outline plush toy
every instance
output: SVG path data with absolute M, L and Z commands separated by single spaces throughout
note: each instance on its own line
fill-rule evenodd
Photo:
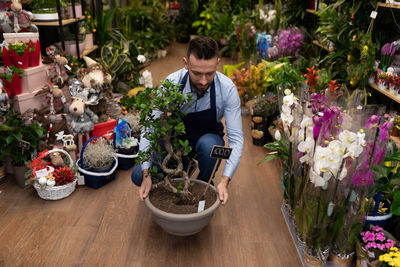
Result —
M 70 128 L 73 133 L 79 134 L 79 150 L 82 146 L 82 134 L 86 134 L 88 138 L 88 132 L 94 129 L 94 123 L 98 122 L 98 117 L 93 111 L 89 109 L 88 105 L 94 105 L 98 104 L 98 100 L 99 96 L 98 92 L 92 88 L 83 88 L 83 83 L 76 79 L 72 79 L 69 89 L 72 97 L 72 103 L 69 105 L 68 110 L 67 120 L 70 124 Z
M 62 56 L 61 54 L 56 47 L 52 45 L 46 48 L 46 53 L 48 56 L 52 61 L 47 72 L 49 78 L 51 83 L 56 84 L 61 88 L 65 85 L 69 84 L 68 83 L 68 77 L 69 77 L 65 68 L 66 65 L 68 65 L 68 61 L 66 57 Z
M 11 27 L 13 32 L 17 33 L 20 32 L 38 32 L 38 29 L 36 25 L 32 24 L 31 25 L 31 21 L 34 17 L 32 13 L 24 10 L 22 9 L 22 5 L 20 1 L 21 0 L 11 0 L 10 11 L 6 13 L 9 18 Z M 5 30 L 7 29 L 2 29 Z
M 104 72 L 100 64 L 98 63 L 94 60 L 86 56 L 83 57 L 87 66 L 87 71 L 81 80 L 83 83 L 85 87 L 90 87 L 95 89 L 99 92 L 102 92 L 109 88 L 111 84 L 111 75 Z
M 3 83 L 0 79 L 0 115 L 5 115 L 3 114 L 7 113 L 10 108 L 10 106 L 8 94 L 5 88 L 4 87 Z
M 64 161 L 60 152 L 53 152 L 49 154 L 50 159 L 53 166 L 56 167 L 60 167 L 64 165 Z

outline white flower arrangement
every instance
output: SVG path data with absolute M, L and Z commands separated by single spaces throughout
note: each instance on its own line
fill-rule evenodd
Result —
M 138 54 L 137 59 L 140 63 L 144 63 L 146 61 L 146 57 L 143 55 L 139 55 Z

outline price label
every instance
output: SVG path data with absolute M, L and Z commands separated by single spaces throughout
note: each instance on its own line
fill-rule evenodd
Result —
M 67 64 L 65 64 L 64 67 L 69 71 L 71 71 L 72 70 L 70 66 Z
M 372 11 L 370 15 L 370 16 L 372 19 L 376 19 L 376 17 L 378 13 L 376 11 Z
M 45 167 L 44 169 L 39 169 L 41 170 L 36 171 L 36 175 L 39 179 L 39 177 L 43 177 L 48 175 L 48 171 Z
M 198 212 L 200 212 L 204 210 L 205 206 L 205 200 L 203 200 L 199 202 L 198 207 Z
M 229 159 L 230 156 L 233 148 L 227 147 L 222 146 L 214 145 L 210 154 L 211 159 L 212 158 Z

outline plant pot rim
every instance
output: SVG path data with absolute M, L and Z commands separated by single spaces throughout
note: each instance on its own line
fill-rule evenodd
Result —
M 186 214 L 169 213 L 161 210 L 156 207 L 151 203 L 150 198 L 149 196 L 145 198 L 145 204 L 152 212 L 157 214 L 158 216 L 168 220 L 173 219 L 173 220 L 181 222 L 197 220 L 206 217 L 215 212 L 215 211 L 221 204 L 221 202 L 218 196 L 217 197 L 215 203 L 208 208 L 201 212 L 196 213 Z M 203 181 L 194 179 L 191 179 L 191 182 L 206 184 L 204 185 L 208 184 L 207 183 Z M 210 184 L 210 189 L 211 189 L 217 194 L 215 187 Z M 183 180 L 183 178 L 178 178 L 176 179 L 172 179 L 176 181 Z

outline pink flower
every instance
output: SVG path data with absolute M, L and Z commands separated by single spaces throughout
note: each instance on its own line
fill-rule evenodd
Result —
M 371 229 L 374 229 L 372 230 L 376 232 L 380 232 L 384 229 L 383 228 L 379 226 L 375 226 Z M 382 232 L 381 234 L 383 234 Z
M 383 244 L 377 244 L 377 248 L 380 250 L 384 251 L 385 249 L 385 245 Z
M 368 249 L 369 248 L 376 248 L 377 246 L 378 245 L 374 242 L 369 242 L 371 243 L 367 243 L 365 247 Z
M 389 239 L 388 239 L 385 244 L 386 247 L 389 248 L 394 247 L 395 243 L 393 240 Z
M 385 239 L 384 233 L 380 232 L 376 234 L 376 240 L 378 240 L 382 242 L 385 241 L 386 237 Z
M 365 234 L 363 238 L 364 243 L 367 243 L 369 241 L 375 241 L 375 234 L 369 231 L 365 232 Z

